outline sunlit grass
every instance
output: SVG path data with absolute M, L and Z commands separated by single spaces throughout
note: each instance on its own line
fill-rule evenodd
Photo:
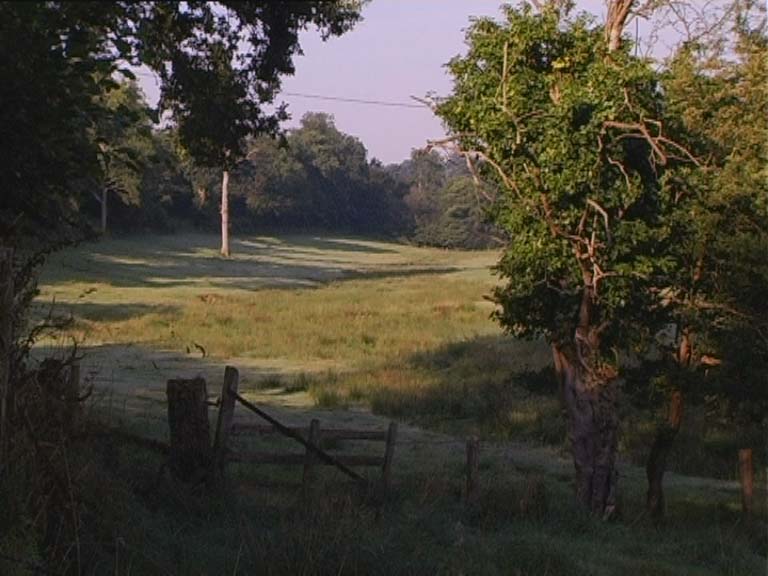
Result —
M 623 516 L 610 525 L 588 516 L 572 501 L 570 463 L 540 444 L 564 447 L 565 429 L 546 344 L 512 340 L 489 317 L 494 307 L 486 298 L 497 281 L 489 270 L 498 255 L 493 252 L 447 252 L 358 239 L 293 237 L 240 239 L 232 260 L 218 258 L 214 236 L 185 235 L 106 241 L 59 253 L 46 267 L 37 314 L 42 314 L 55 296 L 57 311 L 75 317 L 70 332 L 108 373 L 103 380 L 109 391 L 97 409 L 143 434 L 162 438 L 167 434 L 162 387 L 165 377 L 204 372 L 213 394 L 225 363 L 241 367 L 241 391 L 255 401 L 280 400 L 268 409 L 287 423 L 305 425 L 310 413 L 330 426 L 384 425 L 367 411 L 419 425 L 416 429 L 402 423 L 396 454 L 396 486 L 382 511 L 376 512 L 356 502 L 348 487 L 331 480 L 309 509 L 291 492 L 246 487 L 252 479 L 298 479 L 296 470 L 275 472 L 245 465 L 228 470 L 232 491 L 212 499 L 157 476 L 158 463 L 127 447 L 119 448 L 116 468 L 103 472 L 96 463 L 87 470 L 98 471 L 94 507 L 113 516 L 109 529 L 143 554 L 129 557 L 136 573 L 238 573 L 247 573 L 471 574 L 748 574 L 765 562 L 764 535 L 739 524 L 738 499 L 697 479 L 679 478 L 667 489 L 668 523 L 660 530 L 643 518 L 644 472 L 622 466 Z M 706 474 L 724 464 L 711 465 L 707 442 L 732 449 L 728 441 L 691 426 L 669 464 Z M 472 510 L 463 506 L 464 434 L 480 434 L 482 498 Z M 622 446 L 624 453 L 641 459 L 653 430 L 648 420 L 625 425 Z M 137 497 L 130 483 L 153 484 L 149 496 Z M 140 403 L 111 398 L 112 390 L 143 397 Z M 265 450 L 276 450 L 273 440 L 254 439 Z
M 565 428 L 551 372 L 542 371 L 550 364 L 548 347 L 540 342 L 521 342 L 505 336 L 490 316 L 495 306 L 486 298 L 498 281 L 490 271 L 498 255 L 492 251 L 448 251 L 351 238 L 289 237 L 279 238 L 257 237 L 237 240 L 232 260 L 218 257 L 215 236 L 181 235 L 110 240 L 59 253 L 45 268 L 38 314 L 55 298 L 57 310 L 75 317 L 69 334 L 85 346 L 110 345 L 113 359 L 129 345 L 141 363 L 140 350 L 163 350 L 182 357 L 205 352 L 206 362 L 229 363 L 245 368 L 269 367 L 248 380 L 255 387 L 275 377 L 288 390 L 303 390 L 321 407 L 335 408 L 362 405 L 378 413 L 409 420 L 435 429 L 564 446 Z M 713 430 L 699 426 L 705 419 L 690 415 L 681 433 L 669 467 L 682 472 L 734 478 L 732 457 L 741 441 L 730 432 L 718 441 Z M 626 418 L 621 441 L 622 452 L 641 465 L 653 438 L 655 423 L 642 414 L 640 419 Z M 148 359 L 122 376 L 120 381 L 157 378 Z M 758 437 L 746 439 L 760 445 Z

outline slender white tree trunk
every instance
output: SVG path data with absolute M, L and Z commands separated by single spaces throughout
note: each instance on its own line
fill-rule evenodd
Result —
M 228 194 L 229 172 L 226 168 L 223 171 L 221 193 L 221 254 L 225 257 L 230 257 L 229 238 L 229 215 Z

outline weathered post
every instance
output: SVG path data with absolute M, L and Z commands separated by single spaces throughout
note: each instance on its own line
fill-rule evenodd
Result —
M 479 440 L 475 435 L 467 439 L 466 448 L 466 456 L 467 460 L 466 467 L 466 504 L 469 505 L 476 503 L 479 498 Z
M 740 449 L 738 453 L 739 457 L 739 466 L 741 490 L 742 502 L 742 510 L 746 520 L 751 520 L 753 509 L 753 495 L 754 473 L 752 455 L 752 449 Z
M 391 484 L 391 472 L 397 433 L 397 423 L 393 421 L 389 423 L 386 440 L 384 460 L 382 468 L 382 484 L 384 495 L 389 491 Z
M 211 479 L 215 482 L 221 478 L 226 462 L 228 437 L 231 429 L 236 400 L 235 395 L 238 391 L 239 381 L 239 371 L 230 365 L 225 368 L 224 379 L 221 394 L 213 448 L 212 469 Z
M 170 434 L 170 465 L 172 473 L 177 479 L 184 481 L 198 480 L 209 470 L 211 458 L 206 383 L 202 377 L 191 379 L 172 379 L 167 381 L 168 415 Z
M 80 367 L 79 362 L 73 362 L 70 366 L 65 398 L 66 403 L 65 410 L 66 425 L 69 430 L 73 430 L 77 426 L 80 414 L 80 405 L 79 401 L 80 389 Z
M 305 455 L 302 485 L 305 499 L 310 496 L 313 483 L 315 479 L 315 465 L 317 458 L 315 454 L 307 447 Z M 320 425 L 318 419 L 312 419 L 309 427 L 308 436 L 308 442 L 318 447 L 320 440 Z
M 9 422 L 10 416 L 8 412 L 10 391 L 10 362 L 13 337 L 13 251 L 9 248 L 0 248 L 0 470 L 4 467 L 8 442 Z

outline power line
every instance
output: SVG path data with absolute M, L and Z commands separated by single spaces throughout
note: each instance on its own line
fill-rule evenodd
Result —
M 281 92 L 282 95 L 312 99 L 370 105 L 374 105 L 386 107 L 396 107 L 414 109 L 429 109 L 428 105 L 403 102 L 376 100 L 358 98 L 331 96 L 293 92 Z M 155 74 L 139 71 L 134 71 L 134 74 L 146 77 L 151 78 L 157 83 L 157 77 Z
M 313 99 L 344 102 L 371 105 L 375 105 L 387 107 L 396 107 L 418 109 L 428 108 L 428 106 L 421 104 L 365 99 L 344 97 L 330 96 L 292 92 L 282 92 L 283 95 Z

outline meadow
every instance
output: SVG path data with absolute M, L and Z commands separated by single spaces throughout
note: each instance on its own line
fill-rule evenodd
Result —
M 95 384 L 94 412 L 129 428 L 163 438 L 165 380 L 202 373 L 215 395 L 226 363 L 239 367 L 246 395 L 291 424 L 317 417 L 325 423 L 379 425 L 394 417 L 404 430 L 396 455 L 394 495 L 379 510 L 372 510 L 328 472 L 323 496 L 308 512 L 292 490 L 264 488 L 264 481 L 286 474 L 241 468 L 232 475 L 232 490 L 213 497 L 153 477 L 158 461 L 125 445 L 111 447 L 112 470 L 96 474 L 112 493 L 101 536 L 94 536 L 92 555 L 115 573 L 434 574 L 752 574 L 764 569 L 766 552 L 764 505 L 755 524 L 741 522 L 733 456 L 741 438 L 692 416 L 669 463 L 667 522 L 656 528 L 643 515 L 644 473 L 639 467 L 649 444 L 653 421 L 628 415 L 622 442 L 622 517 L 609 525 L 586 515 L 572 503 L 570 462 L 546 344 L 511 339 L 490 319 L 494 306 L 487 298 L 498 281 L 491 269 L 499 254 L 494 251 L 446 251 L 357 238 L 317 236 L 246 237 L 233 241 L 233 258 L 219 258 L 214 235 L 187 234 L 105 240 L 58 253 L 46 265 L 34 314 L 72 315 L 66 338 L 40 342 L 39 355 L 75 340 L 81 348 L 87 382 Z M 462 505 L 463 440 L 469 433 L 482 437 L 482 498 L 470 509 Z M 94 463 L 103 458 L 100 447 L 93 452 Z M 748 437 L 759 449 L 761 437 Z

